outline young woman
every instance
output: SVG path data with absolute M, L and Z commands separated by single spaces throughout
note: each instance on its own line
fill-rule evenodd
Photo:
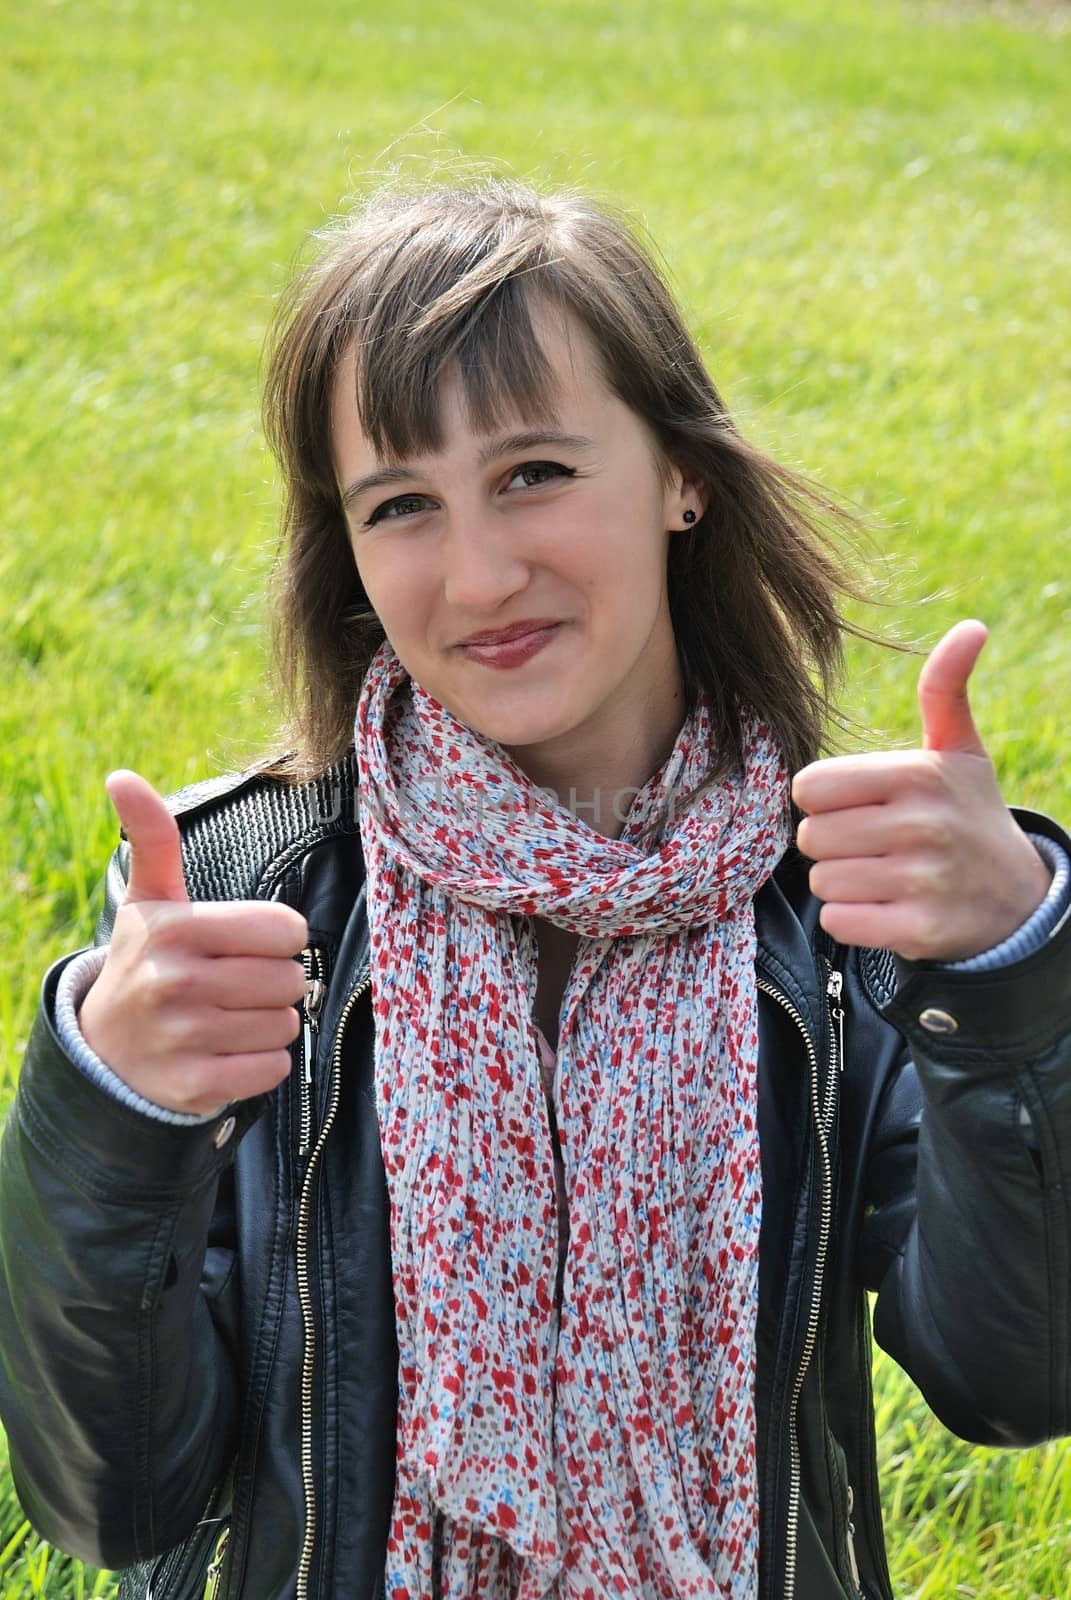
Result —
M 1048 819 L 1007 810 L 970 713 L 966 684 L 986 631 L 960 623 L 922 668 L 922 749 L 820 760 L 842 635 L 840 574 L 820 534 L 834 507 L 740 437 L 652 264 L 622 225 L 579 200 L 495 185 L 378 199 L 332 234 L 281 310 L 267 384 L 267 424 L 287 485 L 280 644 L 295 711 L 291 752 L 276 763 L 163 800 L 131 772 L 108 781 L 126 836 L 113 862 L 98 943 L 48 973 L 0 1168 L 0 1396 L 18 1494 L 44 1536 L 98 1564 L 127 1568 L 127 1596 L 324 1600 L 889 1596 L 875 1469 L 866 1290 L 877 1291 L 876 1334 L 960 1436 L 1022 1446 L 1071 1431 L 1066 1162 L 1071 1158 L 1071 980 L 1067 837 Z

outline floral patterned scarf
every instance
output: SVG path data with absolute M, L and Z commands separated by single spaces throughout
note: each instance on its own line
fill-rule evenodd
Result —
M 385 641 L 364 679 L 355 723 L 372 955 L 377 1107 L 388 1183 L 400 1373 L 397 1477 L 387 1559 L 386 1600 L 604 1600 L 611 1595 L 753 1597 L 757 1591 L 758 1518 L 754 1385 L 760 1195 L 753 897 L 779 858 L 787 838 L 787 777 L 767 731 L 746 718 L 744 768 L 687 802 L 710 768 L 711 717 L 704 699 L 683 724 L 670 757 L 632 801 L 620 839 L 603 837 L 533 784 L 498 744 L 475 733 L 413 682 Z M 538 978 L 533 915 L 582 936 L 563 1000 L 554 1100 L 569 1209 L 569 1239 L 561 1310 L 554 1304 L 558 1241 L 554 1154 L 531 1012 Z

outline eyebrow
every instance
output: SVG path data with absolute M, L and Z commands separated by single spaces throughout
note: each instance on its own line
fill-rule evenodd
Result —
M 570 434 L 555 430 L 540 429 L 518 432 L 493 440 L 480 451 L 479 464 L 485 466 L 499 457 L 548 446 L 579 450 L 592 448 L 594 441 L 584 436 Z M 385 466 L 373 472 L 354 479 L 342 493 L 342 506 L 344 511 L 363 494 L 375 489 L 408 481 L 422 475 L 420 461 Z

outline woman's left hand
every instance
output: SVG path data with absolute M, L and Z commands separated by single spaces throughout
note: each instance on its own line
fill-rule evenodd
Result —
M 975 728 L 968 697 L 968 680 L 988 633 L 979 621 L 961 621 L 940 640 L 924 664 L 918 684 L 923 749 L 839 757 L 814 762 L 795 776 L 792 793 L 797 806 L 807 814 L 798 831 L 798 847 L 812 861 L 810 888 L 822 901 L 821 924 L 837 942 L 889 948 L 909 960 L 945 962 L 969 958 L 998 944 L 1029 918 L 1048 892 L 1051 873 L 1002 800 L 991 760 Z

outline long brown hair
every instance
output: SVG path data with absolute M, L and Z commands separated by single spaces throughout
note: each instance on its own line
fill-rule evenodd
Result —
M 669 542 L 668 594 L 689 711 L 701 686 L 710 696 L 718 737 L 719 773 L 735 763 L 740 751 L 739 707 L 752 706 L 779 741 L 791 771 L 818 757 L 836 714 L 831 700 L 840 678 L 844 632 L 863 632 L 841 616 L 840 599 L 859 592 L 837 549 L 856 521 L 836 498 L 746 441 L 729 415 L 650 251 L 616 213 L 572 193 L 545 196 L 520 183 L 491 180 L 467 188 L 431 187 L 416 193 L 382 192 L 319 236 L 320 251 L 285 291 L 269 337 L 264 404 L 265 434 L 282 470 L 285 496 L 275 592 L 275 659 L 290 717 L 283 773 L 295 778 L 320 774 L 349 748 L 360 683 L 384 633 L 356 574 L 330 448 L 330 396 L 338 363 L 351 347 L 356 351 L 357 408 L 365 433 L 385 459 L 433 449 L 440 443 L 439 381 L 448 365 L 460 372 L 474 425 L 547 412 L 549 371 L 531 311 L 548 303 L 580 320 L 598 351 L 609 388 L 649 424 L 664 456 L 709 496 L 703 517 Z

